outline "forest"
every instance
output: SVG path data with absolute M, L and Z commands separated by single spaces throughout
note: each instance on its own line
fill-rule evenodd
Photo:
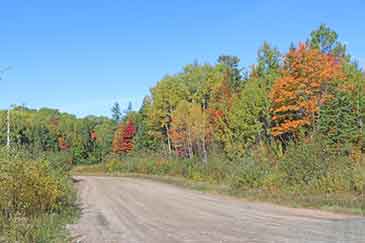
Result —
M 348 53 L 347 46 L 340 41 L 336 32 L 324 24 L 312 32 L 307 40 L 290 45 L 285 54 L 267 42 L 263 43 L 257 54 L 257 62 L 249 67 L 241 68 L 239 56 L 221 55 L 214 64 L 196 62 L 184 66 L 180 72 L 162 77 L 150 91 L 137 111 L 130 106 L 123 110 L 117 102 L 111 107 L 112 118 L 89 116 L 81 118 L 49 108 L 31 109 L 24 106 L 14 106 L 10 111 L 10 150 L 24 153 L 30 159 L 46 158 L 67 170 L 73 167 L 90 165 L 99 166 L 109 173 L 131 173 L 176 176 L 191 180 L 228 185 L 232 192 L 278 202 L 294 200 L 301 205 L 365 209 L 364 191 L 365 179 L 365 75 L 355 58 Z M 0 144 L 6 149 L 7 137 L 7 110 L 0 111 Z

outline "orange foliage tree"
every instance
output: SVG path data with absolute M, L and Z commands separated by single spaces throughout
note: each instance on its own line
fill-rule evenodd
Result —
M 316 119 L 321 105 L 329 98 L 328 88 L 338 80 L 344 78 L 344 76 L 341 62 L 332 55 L 324 53 L 317 49 L 313 49 L 301 43 L 297 48 L 289 51 L 285 58 L 281 77 L 274 82 L 270 96 L 272 103 L 272 122 L 273 120 L 272 134 L 274 137 L 286 134 L 295 134 L 300 127 L 311 127 Z
M 127 153 L 129 152 L 134 148 L 133 139 L 136 133 L 136 128 L 134 123 L 132 120 L 128 120 L 126 124 L 122 123 L 116 131 L 113 138 L 112 145 L 112 149 L 114 153 L 122 154 L 123 153 Z

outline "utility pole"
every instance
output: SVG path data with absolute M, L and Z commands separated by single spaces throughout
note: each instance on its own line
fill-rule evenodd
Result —
M 10 150 L 10 109 L 11 107 L 8 108 L 7 121 L 7 148 L 9 152 Z M 11 69 L 11 67 L 9 66 L 5 68 L 1 70 L 0 69 L 0 73 L 1 75 L 7 71 Z M 1 76 L 0 79 L 1 81 Z
M 10 150 L 10 108 L 8 108 L 7 121 L 7 148 L 9 152 Z

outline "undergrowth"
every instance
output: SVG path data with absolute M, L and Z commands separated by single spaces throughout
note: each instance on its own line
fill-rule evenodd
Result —
M 295 207 L 301 207 L 322 208 L 336 211 L 365 214 L 365 168 L 363 159 L 355 160 L 345 154 L 334 154 L 324 145 L 318 142 L 289 145 L 286 152 L 279 156 L 274 156 L 268 151 L 263 148 L 239 160 L 231 161 L 220 155 L 211 155 L 207 163 L 203 163 L 199 158 L 193 159 L 184 159 L 173 156 L 168 156 L 157 153 L 145 152 L 131 153 L 125 156 L 111 155 L 105 159 L 105 163 L 94 168 L 101 169 L 110 174 L 120 173 L 150 175 L 174 177 L 182 177 L 190 181 L 197 183 L 203 182 L 219 186 L 223 185 L 229 188 L 224 193 L 256 200 L 268 201 Z
M 18 242 L 31 243 L 66 242 L 68 237 L 66 228 L 66 224 L 71 223 L 73 219 L 77 217 L 78 211 L 75 205 L 76 194 L 73 188 L 71 180 L 66 169 L 58 164 L 49 161 L 43 158 L 35 160 L 20 152 L 13 152 L 1 151 L 0 158 L 0 242 Z

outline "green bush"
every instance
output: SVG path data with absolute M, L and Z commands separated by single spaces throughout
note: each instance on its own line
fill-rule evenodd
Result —
M 209 160 L 207 164 L 203 163 L 200 158 L 188 159 L 184 159 L 171 156 L 167 156 L 156 153 L 131 153 L 130 155 L 124 156 L 109 155 L 106 159 L 105 164 L 106 171 L 110 173 L 114 172 L 147 174 L 158 175 L 181 176 L 196 181 L 207 181 L 213 183 L 228 183 L 236 173 L 237 169 L 234 162 L 227 160 L 222 156 L 214 156 Z
M 231 184 L 234 189 L 245 189 L 262 188 L 265 177 L 269 176 L 271 172 L 270 167 L 266 164 L 261 163 L 256 161 L 249 157 L 245 158 L 236 165 L 236 170 L 234 175 L 232 179 L 232 184 Z
M 331 153 L 331 149 L 324 143 L 315 141 L 299 144 L 291 144 L 283 158 L 279 162 L 279 169 L 283 174 L 283 183 L 290 188 L 295 188 L 313 193 L 327 193 L 350 192 L 363 192 L 363 186 L 365 182 L 365 178 L 359 165 L 348 156 L 335 154 Z
M 43 153 L 41 159 L 49 161 L 50 165 L 55 168 L 58 169 L 65 171 L 67 171 L 71 170 L 72 166 L 72 162 L 73 158 L 72 157 L 72 153 L 68 151 L 61 151 L 59 152 L 49 152 Z
M 110 173 L 113 172 L 126 172 L 122 169 L 123 167 L 123 162 L 121 160 L 115 159 L 113 159 L 106 162 L 105 167 L 106 171 Z
M 327 174 L 330 163 L 332 159 L 330 154 L 326 153 L 322 144 L 311 143 L 293 144 L 288 145 L 288 149 L 284 156 L 279 162 L 279 169 L 285 173 L 285 184 L 291 186 L 304 185 L 302 186 L 309 185 L 313 180 L 317 180 Z
M 362 169 L 346 157 L 338 157 L 331 159 L 332 162 L 326 174 L 320 178 L 314 181 L 310 187 L 314 192 L 333 193 L 343 192 L 347 192 L 364 193 L 365 177 Z
M 5 160 L 0 162 L 0 208 L 6 211 L 7 214 L 19 214 L 27 216 L 53 211 L 61 209 L 71 202 L 71 198 L 70 197 L 72 189 L 70 183 L 63 174 L 65 172 L 52 169 L 48 161 L 29 161 L 15 160 L 9 161 Z
M 26 159 L 26 153 L 5 152 L 0 152 L 0 242 L 64 242 L 66 235 L 65 224 L 71 221 L 77 211 L 74 205 L 76 197 L 71 181 L 66 169 L 60 163 L 56 163 L 56 159 L 52 162 L 45 160 L 38 160 Z

